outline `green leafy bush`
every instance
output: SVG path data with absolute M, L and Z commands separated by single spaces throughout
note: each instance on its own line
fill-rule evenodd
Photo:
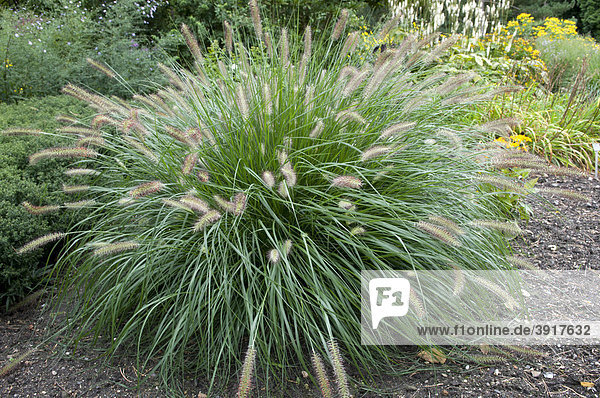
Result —
M 27 10 L 3 10 L 0 14 L 0 51 L 3 55 L 4 64 L 0 74 L 0 101 L 6 102 L 31 97 L 58 94 L 63 86 L 69 82 L 77 83 L 106 94 L 129 95 L 131 89 L 139 91 L 145 88 L 149 80 L 160 81 L 160 75 L 156 68 L 156 61 L 169 59 L 163 52 L 159 51 L 149 39 L 135 35 L 138 29 L 135 19 L 136 14 L 125 10 L 121 13 L 114 13 L 106 19 L 93 18 L 82 6 L 70 4 L 51 12 L 37 14 Z M 123 71 L 121 78 L 127 83 L 122 85 L 110 84 L 107 77 L 89 68 L 85 58 L 99 59 Z
M 67 219 L 57 214 L 37 216 L 30 214 L 20 203 L 28 202 L 36 206 L 56 203 L 65 200 L 64 195 L 60 191 L 66 178 L 63 174 L 65 162 L 54 160 L 43 165 L 29 166 L 28 157 L 32 152 L 45 147 L 64 144 L 65 140 L 54 136 L 40 136 L 8 137 L 4 134 L 0 134 L 0 216 L 0 307 L 5 308 L 30 292 L 40 280 L 40 268 L 45 264 L 49 250 L 17 255 L 16 250 L 34 237 L 59 229 L 64 230 L 67 226 Z M 14 126 L 26 126 L 32 129 L 39 129 L 49 132 L 53 131 L 58 125 L 54 117 L 60 113 L 65 113 L 82 118 L 90 114 L 89 110 L 73 99 L 62 97 L 49 97 L 42 100 L 29 100 L 17 105 L 0 104 L 0 130 L 14 134 Z
M 64 278 L 61 299 L 74 300 L 71 326 L 74 339 L 107 337 L 109 353 L 130 345 L 139 356 L 141 370 L 156 366 L 167 381 L 178 370 L 198 371 L 216 381 L 224 381 L 240 366 L 245 348 L 267 374 L 284 378 L 294 363 L 308 369 L 310 352 L 327 353 L 326 342 L 337 340 L 349 363 L 370 373 L 387 369 L 399 352 L 395 347 L 371 347 L 360 345 L 360 271 L 370 269 L 447 269 L 452 265 L 465 268 L 494 269 L 507 267 L 508 244 L 500 231 L 476 225 L 503 225 L 502 209 L 492 194 L 480 190 L 487 167 L 476 159 L 474 147 L 479 137 L 460 122 L 473 103 L 494 97 L 467 85 L 471 75 L 445 76 L 429 66 L 445 45 L 423 52 L 424 42 L 410 38 L 378 55 L 373 64 L 354 53 L 359 36 L 345 33 L 345 12 L 333 31 L 314 41 L 308 28 L 303 43 L 289 43 L 287 31 L 264 28 L 254 8 L 254 25 L 259 39 L 233 43 L 233 33 L 227 32 L 224 52 L 214 52 L 220 76 L 207 80 L 208 66 L 188 30 L 183 30 L 196 62 L 194 74 L 182 69 L 164 70 L 172 85 L 151 96 L 135 96 L 127 103 L 101 97 L 71 85 L 64 92 L 88 102 L 101 112 L 81 134 L 96 137 L 102 149 L 66 148 L 39 152 L 32 157 L 42 163 L 57 156 L 78 157 L 78 166 L 101 173 L 103 184 L 90 183 L 87 205 L 93 208 L 88 229 L 73 233 L 53 274 Z M 32 242 L 32 248 L 60 236 L 51 235 Z M 439 220 L 458 228 L 448 230 Z M 478 223 L 478 218 L 497 222 Z

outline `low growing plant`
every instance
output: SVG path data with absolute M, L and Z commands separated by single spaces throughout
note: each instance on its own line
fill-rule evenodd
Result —
M 367 62 L 354 53 L 360 33 L 345 33 L 347 12 L 343 12 L 332 33 L 315 40 L 307 27 L 302 44 L 290 43 L 286 28 L 274 32 L 262 25 L 255 1 L 250 2 L 256 38 L 239 40 L 227 29 L 223 52 L 214 52 L 220 76 L 209 81 L 206 70 L 211 70 L 187 26 L 182 29 L 195 60 L 194 71 L 160 66 L 172 84 L 151 95 L 133 97 L 131 101 L 109 99 L 69 84 L 63 91 L 87 102 L 99 112 L 90 124 L 64 130 L 74 136 L 73 146 L 43 150 L 30 156 L 30 163 L 40 164 L 56 157 L 76 158 L 74 166 L 79 174 L 100 174 L 102 184 L 86 182 L 87 195 L 71 208 L 90 207 L 88 230 L 68 232 L 65 250 L 53 274 L 62 279 L 60 300 L 74 300 L 68 327 L 74 341 L 107 338 L 109 355 L 130 346 L 138 353 L 140 369 L 155 367 L 167 381 L 180 370 L 197 371 L 220 383 L 239 368 L 248 369 L 253 360 L 269 391 L 271 375 L 283 382 L 295 364 L 308 371 L 330 352 L 338 384 L 346 385 L 339 358 L 365 375 L 388 370 L 401 351 L 396 347 L 368 347 L 360 344 L 360 271 L 371 269 L 448 269 L 452 266 L 473 269 L 499 269 L 509 267 L 509 246 L 501 231 L 505 217 L 495 195 L 482 187 L 507 181 L 501 177 L 490 178 L 487 164 L 475 149 L 479 136 L 459 122 L 474 103 L 495 97 L 469 85 L 471 74 L 448 77 L 429 66 L 446 43 L 423 52 L 425 42 L 410 37 Z M 23 244 L 23 252 L 62 238 L 64 234 L 51 234 Z M 241 372 L 245 395 L 249 371 Z M 461 225 L 451 231 L 444 225 Z M 385 37 L 389 24 L 379 34 Z

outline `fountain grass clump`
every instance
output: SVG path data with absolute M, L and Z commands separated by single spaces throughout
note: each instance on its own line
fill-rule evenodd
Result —
M 187 27 L 182 29 L 195 60 L 192 70 L 160 66 L 171 84 L 150 95 L 136 95 L 130 100 L 107 98 L 70 85 L 63 91 L 89 103 L 99 114 L 87 125 L 71 124 L 61 132 L 73 138 L 73 147 L 48 149 L 32 156 L 32 163 L 54 156 L 75 158 L 71 174 L 78 197 L 66 208 L 92 208 L 85 229 L 72 231 L 53 274 L 63 279 L 60 298 L 75 301 L 69 324 L 73 339 L 110 337 L 109 354 L 121 347 L 134 347 L 142 368 L 156 366 L 166 379 L 181 370 L 197 371 L 215 381 L 223 381 L 240 369 L 246 351 L 261 371 L 284 378 L 293 365 L 310 371 L 311 359 L 331 358 L 331 344 L 349 365 L 373 374 L 389 368 L 390 361 L 402 353 L 395 347 L 371 347 L 360 345 L 360 271 L 372 269 L 448 269 L 452 266 L 471 269 L 498 269 L 508 267 L 509 248 L 502 233 L 475 220 L 503 221 L 502 208 L 488 190 L 480 190 L 481 176 L 487 173 L 475 150 L 478 135 L 460 122 L 472 103 L 494 97 L 469 83 L 470 75 L 448 76 L 437 71 L 435 59 L 449 46 L 446 41 L 430 47 L 429 42 L 411 37 L 365 61 L 353 53 L 360 35 L 346 32 L 344 13 L 331 35 L 315 40 L 308 27 L 301 43 L 291 43 L 286 29 L 271 31 L 262 26 L 255 11 L 256 37 L 241 41 L 228 29 L 223 50 L 209 63 Z M 96 62 L 95 67 L 120 80 L 119 74 Z M 385 36 L 392 22 L 378 34 Z

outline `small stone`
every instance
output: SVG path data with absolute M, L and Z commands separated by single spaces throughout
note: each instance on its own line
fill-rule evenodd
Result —
M 534 370 L 531 372 L 533 377 L 539 377 L 541 374 L 541 372 L 539 371 Z
M 557 246 L 555 245 L 548 245 L 548 249 L 552 250 L 550 251 L 555 251 L 557 250 Z
M 545 372 L 544 374 L 544 378 L 551 379 L 555 378 L 554 377 L 554 373 L 550 372 Z
M 57 372 L 53 370 L 51 373 L 54 377 L 55 376 L 57 375 Z
M 494 371 L 494 375 L 498 376 L 499 374 L 500 376 L 500 372 L 499 369 L 495 369 Z

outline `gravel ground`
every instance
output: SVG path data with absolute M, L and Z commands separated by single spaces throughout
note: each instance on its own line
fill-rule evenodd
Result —
M 459 353 L 449 353 L 444 364 L 431 364 L 418 357 L 418 350 L 411 348 L 405 363 L 398 363 L 399 369 L 414 369 L 406 375 L 394 377 L 388 376 L 373 383 L 379 389 L 387 389 L 388 393 L 358 393 L 357 397 L 597 397 L 600 389 L 600 346 L 532 346 L 543 355 L 535 355 L 515 353 L 508 359 L 484 365 L 468 360 L 459 360 Z M 525 233 L 514 242 L 514 249 L 541 269 L 600 269 L 600 181 L 587 177 L 550 177 L 541 175 L 537 185 L 553 188 L 568 188 L 591 196 L 593 201 L 585 202 L 545 195 L 546 200 L 531 202 L 535 217 L 522 225 Z M 159 389 L 156 375 L 149 375 L 146 383 L 137 389 L 136 371 L 132 361 L 123 356 L 112 366 L 105 366 L 96 359 L 97 353 L 88 348 L 65 356 L 57 355 L 57 346 L 45 343 L 5 376 L 0 376 L 0 397 L 166 397 L 168 393 Z M 45 297 L 41 297 L 38 301 L 13 314 L 0 314 L 0 368 L 43 341 L 45 320 L 42 309 Z M 286 397 L 311 397 L 316 395 L 308 380 L 299 375 L 280 396 Z M 184 387 L 185 397 L 203 398 L 203 384 L 196 380 L 185 380 Z M 234 390 L 222 393 L 221 397 L 234 397 Z M 254 390 L 255 396 L 262 396 L 259 388 Z M 470 349 L 472 354 L 478 350 Z

